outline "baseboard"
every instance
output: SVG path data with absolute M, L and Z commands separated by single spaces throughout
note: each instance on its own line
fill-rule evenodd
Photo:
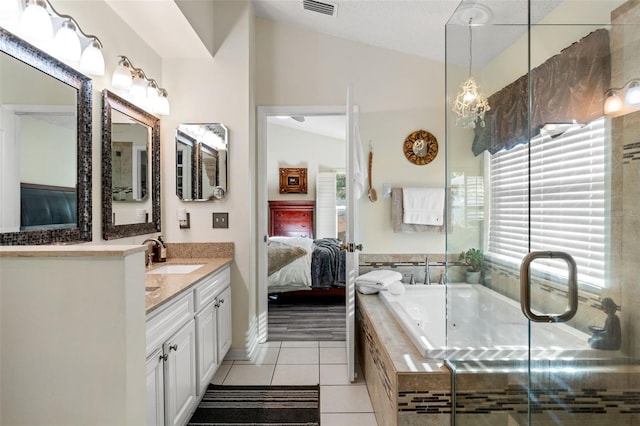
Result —
M 253 359 L 255 355 L 258 348 L 259 341 L 258 330 L 258 325 L 257 318 L 255 318 L 249 326 L 246 336 L 245 348 L 231 348 L 225 357 L 226 360 L 249 360 Z

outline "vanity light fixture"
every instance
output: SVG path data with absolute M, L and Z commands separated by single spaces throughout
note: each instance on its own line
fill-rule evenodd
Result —
M 133 82 L 133 67 L 132 65 L 126 56 L 120 56 L 120 58 L 112 76 L 112 86 L 119 89 L 130 90 L 132 86 Z
M 52 39 L 53 37 L 53 28 L 51 20 L 46 8 L 46 4 L 45 0 L 26 0 L 25 7 L 21 16 L 19 25 L 20 33 L 30 41 L 37 43 L 42 43 Z
M 457 115 L 456 123 L 461 125 L 465 128 L 475 128 L 478 123 L 482 127 L 485 127 L 484 115 L 490 108 L 488 101 L 481 92 L 478 84 L 471 74 L 473 57 L 472 54 L 472 25 L 473 17 L 470 17 L 468 22 L 469 36 L 469 78 L 461 85 L 461 89 L 456 97 L 453 110 Z
M 616 115 L 626 108 L 631 108 L 634 110 L 638 108 L 637 105 L 640 105 L 640 79 L 634 78 L 625 83 L 621 88 L 610 88 L 605 92 L 604 113 L 606 115 Z
M 68 15 L 58 13 L 47 0 L 25 0 L 25 6 L 20 17 L 18 32 L 22 37 L 61 60 L 77 67 L 80 71 L 88 74 L 101 76 L 105 73 L 104 60 L 101 50 L 102 44 L 96 36 L 84 34 L 75 19 Z M 56 29 L 54 38 L 54 29 Z
M 162 88 L 160 89 L 159 90 L 159 97 L 157 101 L 157 108 L 156 112 L 161 115 L 169 115 L 170 113 L 170 104 L 168 98 L 168 94 L 166 90 Z
M 129 58 L 120 54 L 117 66 L 112 76 L 112 87 L 126 91 L 135 101 L 145 108 L 149 108 L 152 113 L 160 115 L 169 115 L 170 109 L 167 90 L 159 86 L 156 80 L 148 78 L 143 70 L 134 66 Z
M 55 36 L 53 42 L 53 47 L 55 55 L 62 60 L 73 62 L 78 62 L 81 57 L 81 46 L 79 38 L 77 34 L 77 28 L 71 19 L 66 19 L 62 24 Z

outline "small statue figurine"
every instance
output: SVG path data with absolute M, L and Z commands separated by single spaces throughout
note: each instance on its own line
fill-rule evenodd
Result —
M 615 302 L 610 298 L 604 298 L 601 302 L 602 307 L 607 316 L 604 327 L 588 326 L 592 333 L 592 337 L 588 339 L 588 342 L 592 348 L 596 349 L 611 350 L 620 350 L 622 337 L 621 330 L 620 321 L 616 314 L 617 306 Z

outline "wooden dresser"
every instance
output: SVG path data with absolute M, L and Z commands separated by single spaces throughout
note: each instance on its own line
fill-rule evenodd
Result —
M 314 217 L 315 201 L 269 201 L 269 232 L 270 236 L 281 236 L 313 238 L 314 233 Z

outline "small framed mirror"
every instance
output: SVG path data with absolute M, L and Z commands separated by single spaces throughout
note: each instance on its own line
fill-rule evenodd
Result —
M 228 129 L 221 123 L 202 123 L 200 124 L 181 124 L 178 128 L 176 134 L 176 195 L 183 201 L 205 201 L 225 198 L 228 191 Z
M 160 209 L 160 142 L 159 119 L 109 91 L 104 89 L 103 95 L 102 163 L 103 170 L 103 238 L 107 240 L 156 232 L 161 230 Z

